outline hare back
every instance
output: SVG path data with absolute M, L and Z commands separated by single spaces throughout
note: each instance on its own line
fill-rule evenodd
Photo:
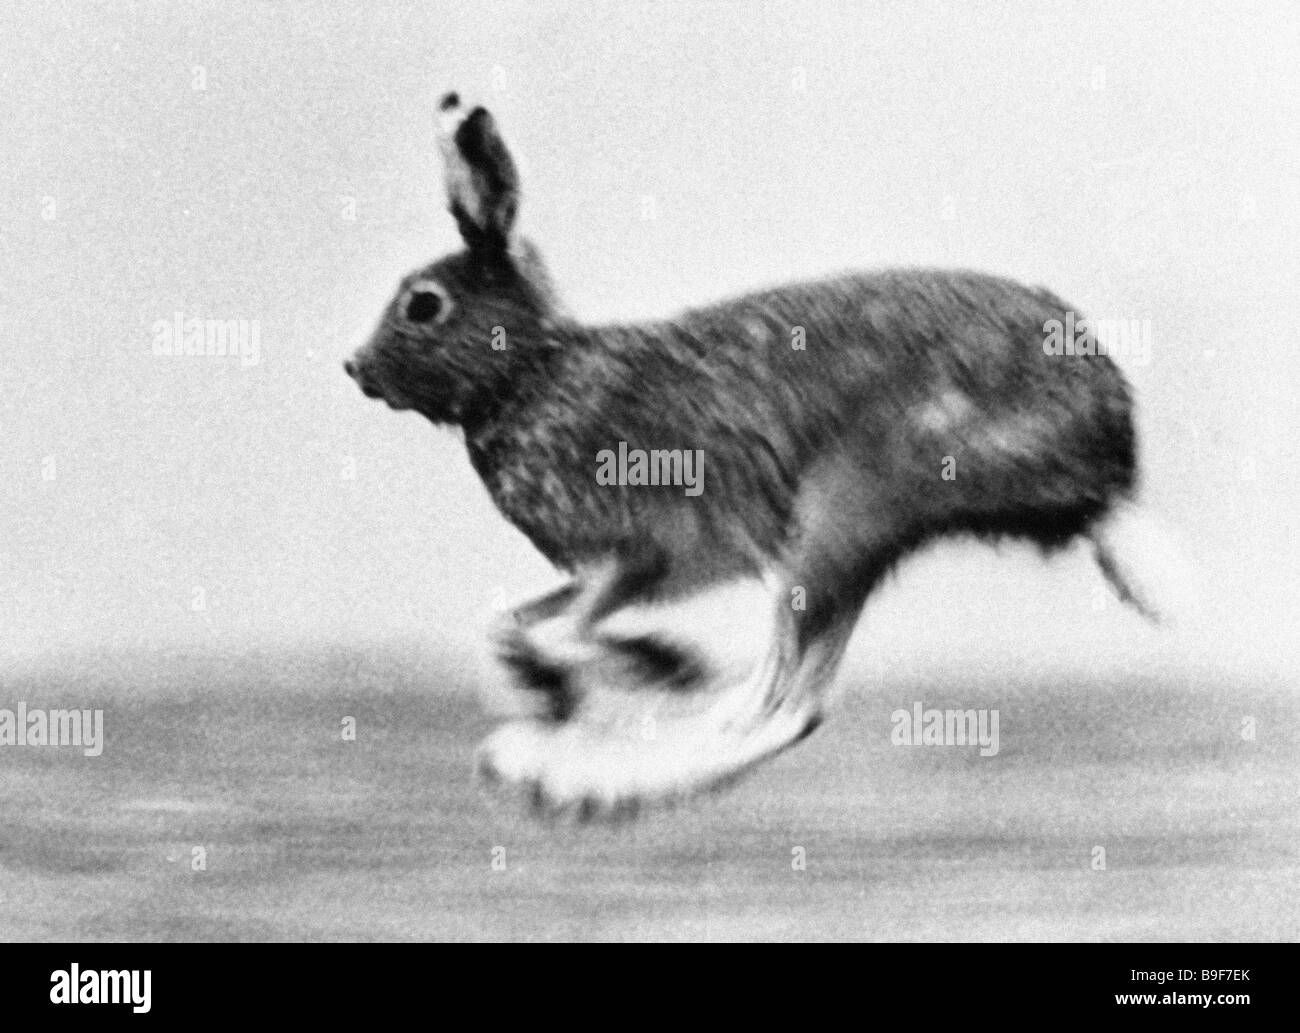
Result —
M 951 531 L 1023 534 L 1050 545 L 1067 540 L 1133 487 L 1135 446 L 1129 389 L 1118 367 L 1104 354 L 1049 354 L 1044 344 L 1051 321 L 1065 321 L 1070 307 L 1052 293 L 969 271 L 896 270 L 844 276 L 761 291 L 654 323 L 556 328 L 559 363 L 468 441 L 472 459 L 501 510 L 560 567 L 605 555 L 654 549 L 693 558 L 714 573 L 754 569 L 786 548 L 802 522 L 798 498 L 813 477 L 818 495 L 847 499 L 839 515 L 911 541 Z M 689 453 L 699 457 L 703 483 L 694 495 L 677 483 L 633 483 L 635 477 L 599 480 L 600 456 Z M 834 470 L 838 485 L 826 484 L 826 470 Z

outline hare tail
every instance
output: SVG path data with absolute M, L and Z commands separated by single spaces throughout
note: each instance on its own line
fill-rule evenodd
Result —
M 1194 608 L 1197 596 L 1191 569 L 1181 548 L 1165 525 L 1148 511 L 1133 503 L 1125 502 L 1114 509 L 1088 531 L 1097 565 L 1119 598 L 1156 625 L 1174 623 L 1188 616 Z

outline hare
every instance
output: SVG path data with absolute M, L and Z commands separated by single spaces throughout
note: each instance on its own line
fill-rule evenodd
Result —
M 521 786 L 537 808 L 584 817 L 620 816 L 724 783 L 808 734 L 823 717 L 833 676 L 867 595 L 902 557 L 942 535 L 1016 536 L 1053 550 L 1079 538 L 1091 541 L 1101 570 L 1120 597 L 1154 620 L 1156 601 L 1123 543 L 1150 528 L 1132 502 L 1137 481 L 1132 394 L 1120 370 L 1105 354 L 1049 354 L 1044 329 L 1070 307 L 1050 292 L 970 271 L 894 270 L 844 275 L 764 290 L 653 322 L 588 326 L 563 312 L 537 249 L 515 231 L 521 193 L 516 167 L 491 115 L 448 94 L 438 108 L 447 197 L 465 248 L 404 277 L 371 340 L 343 365 L 366 395 L 463 430 L 469 458 L 498 508 L 569 579 L 561 588 L 504 615 L 494 637 L 527 707 L 482 744 L 477 765 L 486 778 Z M 601 459 L 638 449 L 665 477 L 600 478 Z M 685 454 L 699 456 L 703 489 L 691 494 L 671 477 Z M 703 644 L 702 631 L 729 620 L 734 628 Z

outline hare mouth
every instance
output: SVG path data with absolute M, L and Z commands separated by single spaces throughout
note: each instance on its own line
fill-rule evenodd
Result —
M 364 376 L 353 367 L 347 371 L 353 377 L 364 396 L 371 399 L 383 400 L 392 410 L 404 410 L 412 408 L 412 403 L 399 393 L 378 385 L 372 380 Z
M 375 388 L 372 397 L 381 398 L 390 409 L 399 411 L 412 409 L 415 405 L 410 398 L 402 392 L 395 389 L 387 384 L 381 383 L 381 385 Z
M 374 399 L 382 399 L 391 410 L 399 411 L 408 410 L 413 407 L 411 402 L 403 396 L 385 389 L 378 388 L 368 383 L 363 383 L 359 386 L 366 397 Z

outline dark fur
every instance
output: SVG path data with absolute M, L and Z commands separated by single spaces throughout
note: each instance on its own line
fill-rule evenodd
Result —
M 1105 356 L 1049 356 L 1042 350 L 1047 320 L 1064 320 L 1069 305 L 1047 291 L 972 272 L 897 270 L 841 276 L 766 290 L 647 324 L 587 326 L 562 314 L 536 249 L 512 236 L 518 180 L 489 115 L 478 108 L 454 137 L 460 158 L 474 173 L 469 198 L 452 186 L 450 205 L 468 247 L 404 280 L 435 279 L 456 302 L 445 324 L 417 326 L 405 319 L 401 290 L 373 339 L 348 369 L 366 388 L 437 422 L 463 425 L 471 461 L 500 510 L 557 566 L 568 571 L 614 557 L 624 571 L 597 609 L 605 613 L 633 597 L 690 588 L 734 574 L 780 569 L 785 584 L 806 589 L 809 608 L 794 617 L 800 647 L 840 618 L 852 618 L 871 587 L 899 556 L 937 536 L 958 533 L 1022 536 L 1050 548 L 1070 540 L 1135 487 L 1135 443 L 1129 390 L 1119 369 Z M 623 442 L 630 448 L 703 450 L 704 493 L 691 498 L 678 486 L 601 486 L 596 481 L 597 453 Z M 941 478 L 946 456 L 955 459 L 956 479 Z M 492 349 L 494 328 L 504 328 L 506 348 Z M 804 351 L 791 346 L 796 326 L 806 333 Z
M 434 263 L 418 275 L 444 283 L 458 307 L 435 341 L 401 327 L 401 313 L 389 313 L 373 362 L 407 402 L 434 421 L 463 424 L 471 460 L 501 511 L 561 569 L 617 554 L 639 567 L 707 557 L 710 575 L 756 570 L 761 557 L 776 557 L 800 531 L 795 500 L 821 468 L 853 469 L 852 481 L 837 485 L 844 519 L 861 521 L 865 567 L 938 534 L 965 531 L 1022 535 L 1049 545 L 1070 539 L 1134 484 L 1134 439 L 1129 392 L 1120 371 L 1106 356 L 1048 356 L 1042 349 L 1045 321 L 1064 318 L 1068 305 L 1048 293 L 979 274 L 910 270 L 846 276 L 764 291 L 652 324 L 585 327 L 556 315 L 547 283 L 531 281 L 537 258 L 487 269 L 462 254 Z M 603 486 L 596 484 L 597 453 L 623 442 L 643 449 L 703 449 L 704 492 L 691 498 L 676 486 Z M 915 418 L 928 402 L 947 408 L 969 404 L 951 427 L 930 430 Z M 506 349 L 491 350 L 494 326 L 505 327 Z M 940 478 L 945 456 L 956 459 L 956 479 Z M 806 351 L 791 347 L 796 325 L 806 330 Z

